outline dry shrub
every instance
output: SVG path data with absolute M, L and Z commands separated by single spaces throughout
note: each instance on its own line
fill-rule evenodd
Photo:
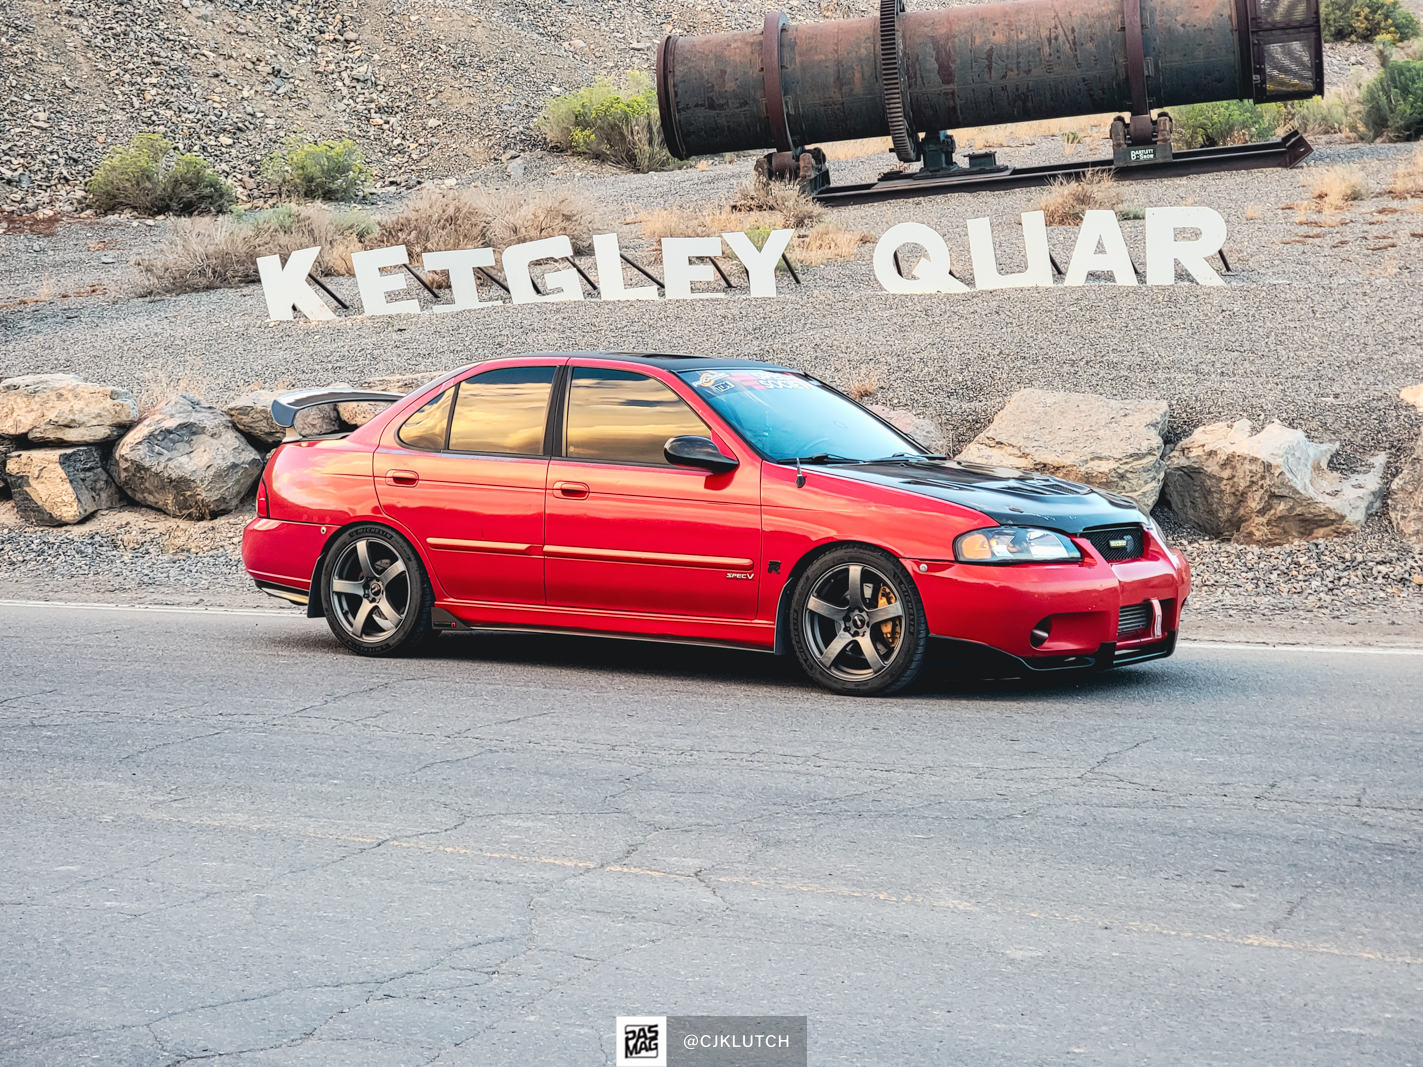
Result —
M 1244 213 L 1245 220 L 1258 220 L 1260 217 L 1260 209 L 1258 205 L 1250 203 L 1245 206 Z
M 879 380 L 876 374 L 870 373 L 850 380 L 846 385 L 845 393 L 853 399 L 861 401 L 874 394 L 879 389 Z
M 1423 145 L 1415 148 L 1411 158 L 1395 170 L 1390 187 L 1391 196 L 1401 199 L 1415 197 L 1423 197 Z
M 1333 167 L 1320 171 L 1305 180 L 1314 200 L 1322 201 L 1325 208 L 1331 210 L 1341 210 L 1350 202 L 1364 199 L 1368 194 L 1368 187 L 1363 172 L 1355 165 Z
M 730 206 L 734 212 L 763 212 L 779 215 L 785 227 L 799 229 L 818 221 L 824 216 L 824 210 L 795 183 L 767 180 L 759 175 L 737 187 L 735 198 Z
M 174 221 L 171 237 L 151 255 L 137 258 L 134 262 L 144 279 L 141 288 L 146 295 L 167 295 L 250 284 L 258 281 L 257 257 L 272 255 L 287 256 L 298 249 L 321 246 L 312 273 L 319 275 L 352 273 L 350 254 L 361 249 L 361 240 L 375 232 L 375 223 L 359 211 L 332 211 L 320 205 L 282 206 L 268 211 Z
M 1121 194 L 1108 170 L 1093 170 L 1087 172 L 1078 180 L 1056 179 L 1049 185 L 1048 192 L 1034 204 L 1034 210 L 1044 211 L 1048 225 L 1075 225 L 1081 223 L 1087 210 L 1114 210 L 1120 202 Z
M 592 225 L 588 211 L 567 195 L 548 191 L 524 195 L 513 192 L 476 189 L 455 190 L 428 188 L 421 191 L 399 211 L 379 222 L 379 232 L 366 240 L 367 246 L 405 245 L 413 261 L 424 252 L 493 246 L 498 254 L 510 245 L 561 235 L 569 235 L 576 254 L 590 249 Z
M 846 229 L 832 221 L 818 224 L 812 228 L 806 238 L 795 247 L 796 262 L 809 266 L 817 266 L 826 262 L 851 259 L 860 245 L 875 241 L 874 235 L 864 231 Z
M 890 137 L 872 137 L 845 141 L 833 142 L 816 146 L 824 152 L 827 160 L 840 161 L 863 158 L 874 155 L 891 152 L 894 148 Z

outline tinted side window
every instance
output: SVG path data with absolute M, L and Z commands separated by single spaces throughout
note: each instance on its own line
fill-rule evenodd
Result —
M 397 434 L 398 439 L 408 447 L 436 451 L 444 449 L 451 402 L 455 391 L 451 388 L 428 402 L 405 420 Z
M 460 384 L 450 428 L 449 446 L 450 450 L 542 455 L 548 403 L 556 367 L 549 366 L 492 370 L 473 377 Z
M 710 437 L 710 431 L 689 406 L 659 381 L 638 373 L 613 369 L 577 368 L 572 375 L 567 422 L 567 455 L 572 458 L 664 464 L 663 446 L 670 437 L 688 435 Z

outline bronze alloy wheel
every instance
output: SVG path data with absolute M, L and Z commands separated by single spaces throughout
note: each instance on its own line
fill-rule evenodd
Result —
M 910 683 L 922 667 L 926 642 L 922 604 L 911 579 L 896 559 L 878 549 L 851 547 L 831 551 L 811 565 L 798 584 L 792 610 L 793 643 L 803 668 L 815 681 L 836 692 L 865 695 L 892 692 Z
M 433 598 L 421 561 L 403 537 L 381 526 L 358 526 L 340 535 L 328 554 L 322 582 L 323 607 L 333 634 L 353 651 L 371 656 L 412 649 L 430 631 L 430 611 Z

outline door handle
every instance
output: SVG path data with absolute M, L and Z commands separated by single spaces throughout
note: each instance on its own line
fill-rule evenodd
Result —
M 568 481 L 558 481 L 553 484 L 554 490 L 564 497 L 574 499 L 588 498 L 590 492 L 589 487 L 585 483 Z
M 385 480 L 388 485 L 405 486 L 416 486 L 420 480 L 417 472 L 406 470 L 393 470 L 386 471 Z

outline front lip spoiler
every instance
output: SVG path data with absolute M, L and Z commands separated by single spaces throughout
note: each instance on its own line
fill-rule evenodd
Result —
M 1019 657 L 989 645 L 961 639 L 934 636 L 930 638 L 933 658 L 956 675 L 980 678 L 1044 677 L 1056 675 L 1096 672 L 1170 656 L 1174 652 L 1178 631 L 1172 630 L 1159 641 L 1118 651 L 1116 642 L 1104 642 L 1093 652 L 1067 656 Z

